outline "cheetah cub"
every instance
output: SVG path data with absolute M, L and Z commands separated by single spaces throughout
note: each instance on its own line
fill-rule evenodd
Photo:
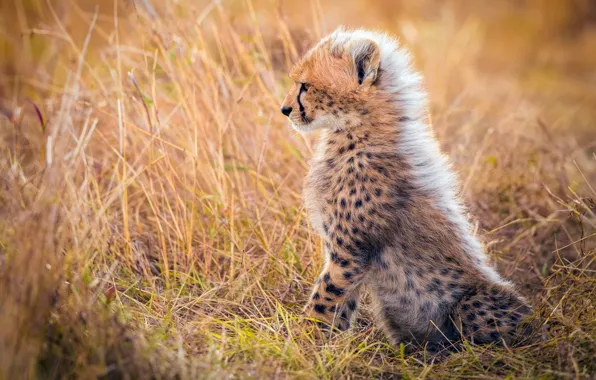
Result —
M 376 318 L 392 344 L 425 345 L 429 348 L 450 348 L 463 338 L 479 343 L 515 343 L 520 335 L 518 326 L 532 312 L 525 300 L 488 264 L 483 247 L 473 234 L 457 193 L 456 178 L 440 151 L 426 117 L 426 96 L 420 75 L 412 70 L 408 53 L 387 35 L 363 30 L 350 31 L 340 28 L 322 40 L 293 67 L 290 76 L 294 83 L 281 108 L 298 132 L 321 130 L 321 138 L 305 182 L 305 202 L 313 226 L 325 240 L 325 263 L 305 310 L 308 315 L 341 330 L 346 330 L 354 319 L 363 285 L 371 291 Z

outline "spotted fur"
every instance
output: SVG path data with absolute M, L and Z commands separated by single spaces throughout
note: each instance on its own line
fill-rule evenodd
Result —
M 370 288 L 378 321 L 392 342 L 450 346 L 463 337 L 478 343 L 503 342 L 514 343 L 518 327 L 531 311 L 525 300 L 489 264 L 482 245 L 473 234 L 457 192 L 457 180 L 445 156 L 441 154 L 427 117 L 427 102 L 420 75 L 411 69 L 409 54 L 387 35 L 363 30 L 350 31 L 339 29 L 322 40 L 297 63 L 290 73 L 294 83 L 283 103 L 293 127 L 302 133 L 321 129 L 321 138 L 305 182 L 305 202 L 313 225 L 325 241 L 325 263 L 305 310 L 309 315 L 340 329 L 346 330 L 354 318 L 363 286 Z

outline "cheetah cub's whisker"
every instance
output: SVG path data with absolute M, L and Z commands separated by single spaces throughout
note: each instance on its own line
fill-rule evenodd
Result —
M 378 321 L 392 343 L 426 344 L 430 347 L 451 347 L 463 338 L 479 343 L 516 343 L 523 320 L 532 312 L 527 303 L 488 263 L 483 247 L 472 233 L 457 193 L 457 180 L 440 150 L 427 120 L 427 99 L 421 76 L 412 70 L 408 53 L 387 35 L 364 30 L 349 31 L 341 28 L 322 40 L 297 63 L 290 74 L 294 84 L 283 103 L 282 110 L 296 130 L 306 132 L 321 129 L 322 136 L 305 183 L 305 200 L 311 221 L 325 241 L 325 264 L 306 307 L 307 314 L 341 330 L 347 329 L 355 317 L 362 287 L 367 286 L 371 292 Z

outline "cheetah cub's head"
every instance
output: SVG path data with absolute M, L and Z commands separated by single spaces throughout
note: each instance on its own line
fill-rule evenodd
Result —
M 338 30 L 321 41 L 304 56 L 292 69 L 290 74 L 293 84 L 282 104 L 281 112 L 289 118 L 294 129 L 300 132 L 308 132 L 323 128 L 342 128 L 351 123 L 356 124 L 359 117 L 367 113 L 366 103 L 374 91 L 381 58 L 380 48 L 373 40 L 350 33 Z

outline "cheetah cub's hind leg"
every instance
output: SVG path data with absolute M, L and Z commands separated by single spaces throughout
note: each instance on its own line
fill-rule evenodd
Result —
M 490 286 L 479 287 L 474 291 L 464 296 L 454 311 L 453 317 L 456 325 L 460 327 L 463 337 L 477 344 L 487 344 L 491 343 L 511 345 L 517 345 L 532 332 L 532 326 L 528 320 L 531 314 L 531 310 L 521 297 L 508 288 L 494 285 Z

